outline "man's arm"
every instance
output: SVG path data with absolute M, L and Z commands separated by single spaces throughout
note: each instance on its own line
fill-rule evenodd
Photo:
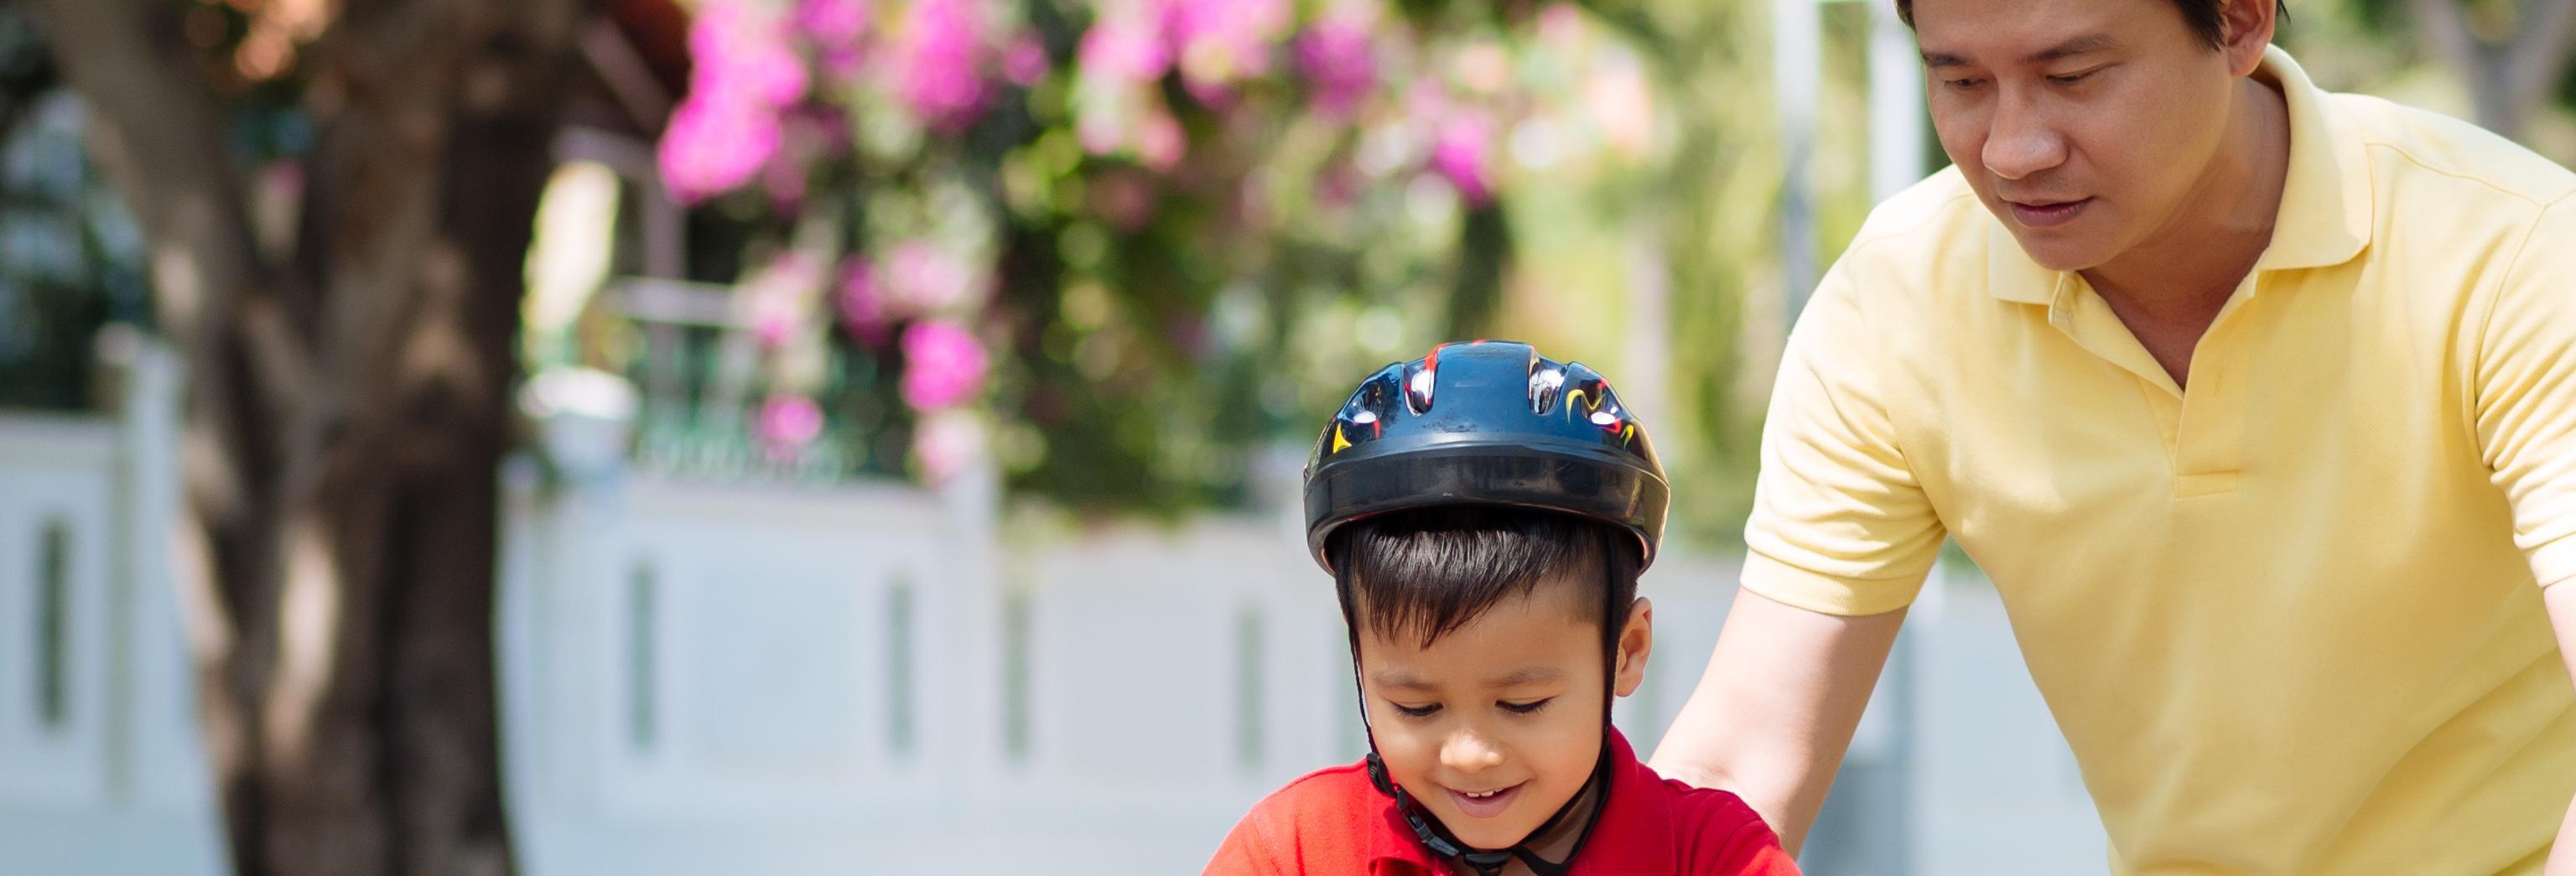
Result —
M 2576 675 L 2576 582 L 2561 582 L 2544 590 L 2544 598 L 2562 658 L 2567 663 L 2572 677 Z M 2559 831 L 2544 876 L 2576 876 L 2576 801 L 2571 801 Z
M 1904 610 L 1857 617 L 1828 615 L 1786 605 L 1747 590 L 1738 591 L 1703 676 L 1651 758 L 1650 766 L 1665 777 L 1736 793 L 1765 818 L 1789 853 L 1796 853 L 1823 802 L 1898 633 Z M 2562 639 L 2570 628 L 2562 621 Z
M 1859 289 L 1887 289 L 1885 302 L 1904 302 L 1905 260 L 1856 243 L 1824 276 L 1789 337 L 1765 418 L 1760 469 L 1745 535 L 1747 550 L 1741 585 L 1698 686 L 1665 735 L 1650 763 L 1663 776 L 1736 793 L 1761 814 L 1790 853 L 1798 850 L 1830 786 L 1909 606 L 1936 560 L 1945 530 L 1902 448 L 1882 377 L 1892 367 L 1882 354 L 1896 345 L 1879 336 Z
M 2483 457 L 2512 509 L 2514 539 L 2527 555 L 2535 581 L 2539 581 L 2561 655 L 2576 673 L 2576 294 L 2576 249 L 2565 244 L 2576 237 L 2576 193 L 2569 193 L 2545 208 L 2511 259 L 2477 335 L 2475 420 Z M 2546 873 L 2550 876 L 2576 876 L 2576 811 L 2563 818 Z

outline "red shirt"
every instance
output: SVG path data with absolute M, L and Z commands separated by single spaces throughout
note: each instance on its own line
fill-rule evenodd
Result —
M 1612 780 L 1610 798 L 1568 876 L 1797 876 L 1799 869 L 1758 814 L 1733 793 L 1692 787 L 1663 779 L 1638 760 L 1624 736 L 1611 731 Z M 1263 800 L 1233 829 L 1204 872 L 1208 876 L 1440 876 L 1449 873 L 1434 861 L 1388 798 L 1373 787 L 1362 764 L 1323 769 L 1300 778 Z

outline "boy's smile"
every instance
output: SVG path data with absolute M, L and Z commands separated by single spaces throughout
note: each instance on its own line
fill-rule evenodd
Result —
M 1469 846 L 1492 849 L 1518 844 L 1579 792 L 1590 778 L 1603 744 L 1604 673 L 1598 607 L 1579 604 L 1578 599 L 1597 598 L 1598 586 L 1551 580 L 1505 599 L 1425 647 L 1419 630 L 1383 630 L 1363 619 L 1359 646 L 1367 711 L 1378 750 L 1394 780 Z M 1616 691 L 1624 696 L 1639 684 L 1650 639 L 1650 606 L 1640 598 L 1631 609 L 1621 643 Z

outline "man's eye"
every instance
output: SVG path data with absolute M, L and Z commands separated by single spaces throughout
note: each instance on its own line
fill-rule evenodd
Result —
M 1529 714 L 1537 712 L 1553 700 L 1553 697 L 1525 703 L 1499 702 L 1499 706 L 1508 711 L 1521 714 Z
M 2072 85 L 2089 78 L 2099 70 L 2088 70 L 2078 73 L 2048 76 L 2050 82 L 2060 85 Z
M 1439 711 L 1442 707 L 1436 703 L 1418 707 L 1410 707 L 1399 704 L 1392 704 L 1397 711 L 1405 716 L 1418 718 L 1427 717 Z
M 1984 84 L 1984 80 L 1976 78 L 1963 78 L 1959 79 L 1943 79 L 1944 86 L 1953 91 L 1962 92 L 1972 91 Z

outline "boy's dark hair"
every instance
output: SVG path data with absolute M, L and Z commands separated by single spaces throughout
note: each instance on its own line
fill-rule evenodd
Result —
M 2225 37 L 2221 12 L 2227 0 L 2171 0 L 2189 28 L 2209 47 L 2214 50 L 2223 46 Z M 1895 0 L 1896 9 L 1901 20 L 1909 27 L 1913 26 L 1912 0 Z M 2277 17 L 2285 23 L 2289 17 L 2285 0 L 2276 0 L 2278 7 Z
M 1364 605 L 1371 627 L 1391 636 L 1418 635 L 1426 647 L 1512 596 L 1531 593 L 1541 581 L 1560 578 L 1590 583 L 1577 599 L 1583 611 L 1601 624 L 1606 655 L 1616 642 L 1634 600 L 1641 562 L 1636 538 L 1624 529 L 1574 515 L 1502 506 L 1456 505 L 1393 512 L 1352 522 L 1331 534 L 1326 550 L 1336 574 L 1336 588 L 1343 614 L 1356 638 Z

